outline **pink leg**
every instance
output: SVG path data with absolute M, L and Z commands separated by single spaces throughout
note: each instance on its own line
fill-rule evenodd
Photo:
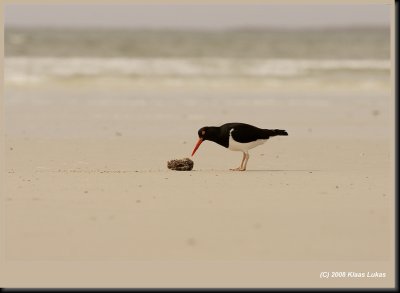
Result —
M 243 157 L 241 163 L 241 165 L 237 168 L 229 169 L 232 171 L 242 171 L 246 170 L 246 168 L 247 162 L 246 160 L 246 164 L 245 161 L 247 157 L 247 159 L 248 161 L 248 154 L 246 155 L 247 154 L 243 152 Z M 244 162 L 245 164 L 244 166 Z

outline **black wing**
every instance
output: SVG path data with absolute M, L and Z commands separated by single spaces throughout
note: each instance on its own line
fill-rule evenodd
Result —
M 242 123 L 228 123 L 221 126 L 221 130 L 226 133 L 231 135 L 234 140 L 241 143 L 246 143 L 258 140 L 259 139 L 267 139 L 269 138 L 269 134 L 262 129 L 259 128 L 248 124 Z

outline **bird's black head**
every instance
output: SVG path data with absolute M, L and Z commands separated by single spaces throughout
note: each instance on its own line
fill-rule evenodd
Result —
M 213 133 L 212 135 L 213 130 L 212 132 L 213 127 L 209 127 L 207 126 L 199 129 L 198 132 L 199 139 L 192 153 L 192 157 L 193 156 L 199 147 L 201 143 L 205 140 L 211 140 Z
M 208 139 L 209 133 L 209 129 L 211 128 L 207 127 L 203 127 L 199 129 L 198 132 L 199 139 L 206 140 Z

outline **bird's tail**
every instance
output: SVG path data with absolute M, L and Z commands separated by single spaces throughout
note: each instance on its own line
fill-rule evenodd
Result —
M 266 129 L 265 131 L 269 137 L 276 136 L 288 136 L 288 132 L 287 134 L 286 130 L 275 129 L 271 130 L 270 129 Z

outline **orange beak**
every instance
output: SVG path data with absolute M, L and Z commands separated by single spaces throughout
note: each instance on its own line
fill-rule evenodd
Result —
M 197 143 L 193 151 L 191 156 L 193 156 L 203 141 L 203 140 L 204 139 L 200 138 Z

